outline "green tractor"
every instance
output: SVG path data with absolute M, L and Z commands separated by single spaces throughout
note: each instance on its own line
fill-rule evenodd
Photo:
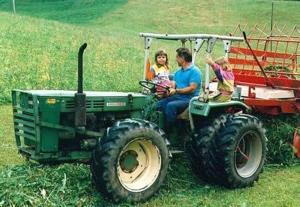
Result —
M 150 93 L 97 92 L 87 91 L 83 92 L 83 53 L 88 44 L 84 44 L 79 48 L 78 59 L 78 91 L 40 90 L 12 90 L 12 98 L 15 134 L 18 151 L 27 158 L 42 163 L 53 163 L 71 161 L 87 161 L 90 165 L 92 180 L 97 190 L 116 202 L 125 200 L 133 202 L 137 202 L 146 200 L 159 190 L 166 176 L 170 159 L 173 153 L 184 151 L 183 147 L 178 151 L 172 150 L 172 142 L 168 141 L 169 136 L 164 132 L 163 113 L 156 111 L 155 105 L 158 99 L 155 95 L 155 83 L 144 80 L 139 82 Z M 248 114 L 250 108 L 237 96 L 231 101 L 220 103 L 210 102 L 208 98 L 209 88 L 209 68 L 207 64 L 205 75 L 205 89 L 202 96 L 191 99 L 188 109 L 188 118 L 180 121 L 184 123 L 186 136 L 190 137 L 189 144 L 189 152 L 193 169 L 199 177 L 207 181 L 233 188 L 252 186 L 262 171 L 266 154 L 266 144 L 265 129 L 257 118 Z M 145 47 L 145 71 L 152 39 L 163 39 L 195 43 L 193 54 L 193 61 L 203 45 L 207 43 L 206 53 L 211 53 L 215 42 L 220 41 L 224 43 L 225 54 L 228 54 L 231 41 L 243 41 L 238 37 L 200 34 L 188 35 L 140 34 L 144 39 Z

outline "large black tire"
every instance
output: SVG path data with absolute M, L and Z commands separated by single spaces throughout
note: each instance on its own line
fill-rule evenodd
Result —
M 259 179 L 259 175 L 262 171 L 265 161 L 267 148 L 266 147 L 266 141 L 265 130 L 261 122 L 256 117 L 245 114 L 241 114 L 230 117 L 220 131 L 213 141 L 210 155 L 211 157 L 213 167 L 218 173 L 214 175 L 218 177 L 216 182 L 229 188 L 239 188 L 251 186 Z
M 215 163 L 216 161 L 212 150 L 213 144 L 215 138 L 219 132 L 220 128 L 225 124 L 229 115 L 224 114 L 212 120 L 202 124 L 202 126 L 198 128 L 192 138 L 192 142 L 191 146 L 190 155 L 192 167 L 193 170 L 199 178 L 205 181 L 210 182 L 216 182 L 219 176 L 218 172 L 215 168 Z
M 133 119 L 127 119 L 116 123 L 112 127 L 108 128 L 105 136 L 100 141 L 98 145 L 92 154 L 91 169 L 93 181 L 96 186 L 97 190 L 117 202 L 124 201 L 135 202 L 144 201 L 153 195 L 159 189 L 163 182 L 166 175 L 169 161 L 169 155 L 163 131 L 156 125 L 148 121 Z

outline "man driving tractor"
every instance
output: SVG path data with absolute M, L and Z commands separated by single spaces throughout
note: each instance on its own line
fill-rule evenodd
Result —
M 177 115 L 184 111 L 188 107 L 190 99 L 199 94 L 201 86 L 201 73 L 198 67 L 192 63 L 192 55 L 189 49 L 185 48 L 179 48 L 175 51 L 177 52 L 176 59 L 177 62 L 180 67 L 174 74 L 174 81 L 172 82 L 172 86 L 169 90 L 169 97 L 168 97 L 157 102 L 157 108 L 158 110 L 163 112 L 166 118 L 165 122 L 166 126 L 165 129 L 168 133 L 171 127 L 176 120 Z

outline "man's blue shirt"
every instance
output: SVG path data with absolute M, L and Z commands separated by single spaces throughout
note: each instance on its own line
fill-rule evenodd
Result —
M 197 88 L 196 89 L 193 93 L 189 94 L 177 94 L 179 95 L 183 98 L 191 98 L 195 96 L 198 96 L 201 88 L 201 73 L 198 67 L 194 65 L 189 66 L 191 67 L 185 69 L 181 68 L 176 71 L 174 76 L 174 80 L 176 83 L 176 88 L 179 89 L 185 88 L 190 86 L 191 83 L 193 83 L 197 84 Z

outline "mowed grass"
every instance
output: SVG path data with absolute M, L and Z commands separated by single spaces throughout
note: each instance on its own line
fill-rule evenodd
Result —
M 295 207 L 299 205 L 300 196 L 299 181 L 300 165 L 287 168 L 283 167 L 266 167 L 265 171 L 261 176 L 259 182 L 250 188 L 230 190 L 219 186 L 214 186 L 204 183 L 193 175 L 187 159 L 183 157 L 175 157 L 171 162 L 165 182 L 158 193 L 145 203 L 136 204 L 136 206 L 145 206 L 149 207 L 156 206 L 259 206 L 264 207 L 291 206 Z M 57 166 L 46 166 L 27 163 L 25 164 L 6 168 L 0 172 L 0 206 L 96 206 L 112 206 L 113 204 L 96 191 L 95 187 L 91 183 L 90 173 L 88 165 L 78 164 L 65 164 Z M 132 206 L 128 203 L 121 203 L 120 206 Z
M 27 161 L 17 153 L 13 132 L 12 111 L 10 105 L 2 105 L 0 108 L 0 116 L 1 120 L 0 125 L 0 158 L 0 206 L 99 206 L 109 206 L 113 205 L 112 203 L 97 192 L 91 181 L 89 165 L 76 163 L 72 164 L 63 164 L 55 166 L 41 165 L 33 163 Z M 196 177 L 191 170 L 189 161 L 185 154 L 183 154 L 172 159 L 166 180 L 159 192 L 155 196 L 145 203 L 137 204 L 139 206 L 246 206 L 298 206 L 300 199 L 300 163 L 296 163 L 288 167 L 277 165 L 267 165 L 258 183 L 250 188 L 230 190 L 219 186 L 214 186 L 203 182 Z M 120 206 L 131 206 L 127 203 L 121 203 Z

